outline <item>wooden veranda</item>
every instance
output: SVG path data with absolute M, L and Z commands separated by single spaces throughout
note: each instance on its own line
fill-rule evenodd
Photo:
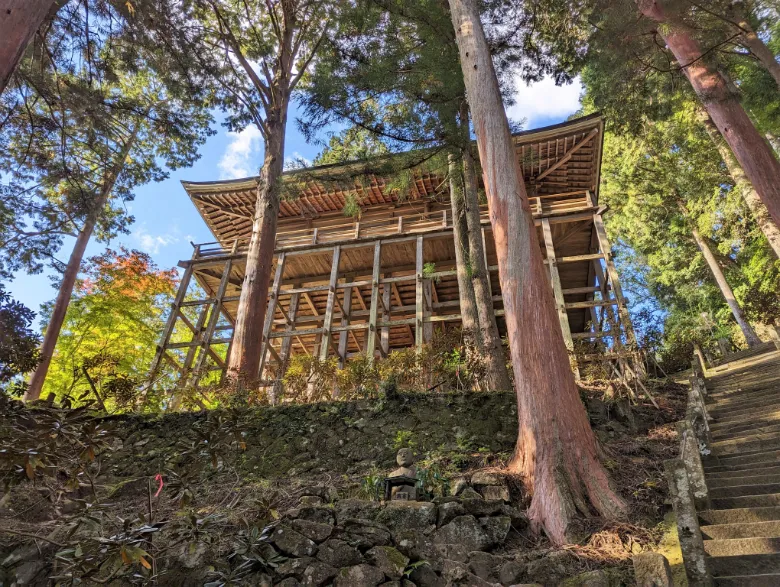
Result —
M 325 181 L 335 170 L 334 166 L 286 172 L 285 181 L 295 194 L 281 202 L 273 275 L 264 330 L 264 347 L 258 378 L 267 386 L 283 375 L 293 353 L 337 358 L 341 367 L 354 355 L 385 356 L 393 350 L 426 344 L 436 330 L 460 323 L 458 287 L 455 271 L 455 251 L 446 174 L 418 173 L 406 194 L 388 187 L 388 178 L 371 176 L 346 186 Z M 524 174 L 540 242 L 548 266 L 563 333 L 573 359 L 576 341 L 592 341 L 594 352 L 576 355 L 579 361 L 627 356 L 634 352 L 635 339 L 604 227 L 598 193 L 604 122 L 596 115 L 513 136 L 517 155 Z M 217 241 L 196 245 L 191 258 L 179 264 L 185 270 L 151 372 L 152 381 L 164 367 L 173 372 L 180 386 L 199 386 L 208 373 L 224 371 L 244 275 L 246 245 L 250 235 L 258 178 L 240 180 L 182 184 Z M 482 209 L 482 230 L 495 310 L 503 333 L 503 308 L 488 210 Z M 343 211 L 348 198 L 360 203 L 360 217 L 346 217 Z

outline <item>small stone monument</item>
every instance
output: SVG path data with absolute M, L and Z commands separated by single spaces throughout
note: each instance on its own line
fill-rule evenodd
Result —
M 414 457 L 412 451 L 406 447 L 398 451 L 396 461 L 399 467 L 388 475 L 385 481 L 385 500 L 412 501 L 417 501 L 417 471 L 414 465 Z

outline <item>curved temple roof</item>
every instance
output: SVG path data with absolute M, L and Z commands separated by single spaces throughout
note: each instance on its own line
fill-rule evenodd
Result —
M 518 161 L 522 168 L 529 195 L 554 194 L 588 189 L 597 199 L 602 151 L 604 121 L 601 115 L 595 114 L 555 125 L 513 135 Z M 364 208 L 372 205 L 398 203 L 400 191 L 392 188 L 390 178 L 375 174 L 363 175 L 360 170 L 366 168 L 365 162 L 314 167 L 288 171 L 283 176 L 285 194 L 280 207 L 280 218 L 312 219 L 324 213 L 342 210 L 348 197 L 354 196 Z M 259 176 L 244 179 L 210 182 L 182 182 L 185 189 L 214 236 L 223 245 L 250 234 Z M 445 179 L 444 174 L 426 171 L 415 173 L 413 183 L 404 198 L 422 199 L 442 193 Z

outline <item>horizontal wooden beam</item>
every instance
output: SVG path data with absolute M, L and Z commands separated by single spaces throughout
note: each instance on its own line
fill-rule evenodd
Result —
M 594 300 L 579 302 L 574 302 L 566 303 L 566 309 L 575 309 L 597 307 L 615 305 L 617 304 L 617 300 L 613 299 L 607 300 Z

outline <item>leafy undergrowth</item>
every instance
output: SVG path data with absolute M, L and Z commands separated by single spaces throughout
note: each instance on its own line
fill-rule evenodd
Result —
M 204 576 L 215 585 L 248 584 L 255 571 L 276 563 L 262 531 L 300 503 L 302 495 L 317 495 L 326 502 L 351 497 L 375 500 L 382 477 L 393 468 L 394 453 L 403 446 L 414 449 L 426 487 L 432 496 L 449 494 L 455 481 L 479 469 L 501 469 L 512 453 L 516 432 L 516 414 L 512 394 L 442 394 L 403 394 L 394 399 L 148 416 L 99 417 L 85 410 L 29 409 L 16 402 L 0 400 L 0 451 L 6 492 L 0 503 L 0 562 L 4 565 L 0 582 L 22 572 L 37 584 L 46 584 L 49 576 L 64 585 L 79 581 L 124 584 L 201 584 Z M 674 456 L 677 444 L 673 423 L 682 416 L 686 390 L 671 382 L 651 388 L 661 410 L 642 400 L 628 412 L 625 401 L 614 400 L 614 388 L 606 383 L 584 386 L 582 394 L 616 486 L 630 504 L 630 518 L 621 522 L 583 521 L 580 543 L 554 551 L 546 540 L 525 530 L 511 532 L 501 552 L 527 561 L 539 560 L 540 583 L 552 580 L 549 569 L 557 569 L 556 578 L 610 565 L 628 574 L 631 554 L 653 547 L 660 539 L 666 489 L 662 461 Z M 517 506 L 528 505 L 520 479 L 512 479 L 510 490 Z

